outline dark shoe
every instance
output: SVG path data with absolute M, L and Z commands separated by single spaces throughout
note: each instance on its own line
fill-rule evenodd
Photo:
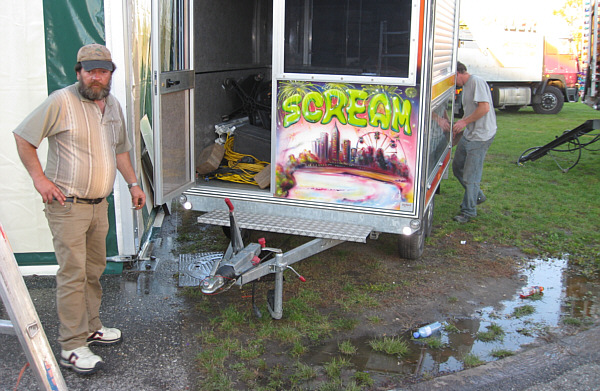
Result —
M 453 220 L 458 222 L 462 224 L 463 223 L 467 223 L 470 219 L 470 217 L 468 216 L 462 215 L 464 214 L 459 214 L 453 218 Z
M 111 345 L 116 344 L 122 341 L 122 334 L 120 330 L 115 328 L 109 328 L 103 326 L 101 329 L 90 334 L 87 339 L 87 345 Z
M 83 375 L 88 375 L 94 373 L 103 368 L 104 363 L 100 357 L 92 352 L 87 346 L 85 346 L 72 350 L 62 350 L 59 362 L 61 366 L 71 369 L 77 373 Z
M 482 197 L 478 197 L 477 202 L 478 205 L 484 203 L 487 199 L 488 198 L 484 195 L 480 196 Z

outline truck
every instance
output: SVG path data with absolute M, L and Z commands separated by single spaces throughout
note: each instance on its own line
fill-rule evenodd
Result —
M 218 265 L 229 262 L 239 285 L 273 272 L 279 275 L 293 263 L 345 241 L 367 242 L 383 234 L 397 236 L 399 257 L 417 260 L 423 253 L 425 237 L 432 232 L 435 199 L 450 162 L 458 35 L 458 3 L 454 0 L 333 1 L 261 0 L 242 2 L 235 0 L 95 0 L 52 2 L 29 0 L 10 4 L 2 28 L 4 37 L 11 37 L 10 71 L 2 75 L 9 89 L 3 91 L 3 137 L 4 172 L 15 180 L 0 189 L 3 200 L 11 199 L 12 208 L 3 202 L 0 215 L 20 265 L 52 262 L 51 243 L 40 200 L 18 159 L 10 130 L 51 91 L 74 82 L 73 64 L 78 47 L 91 42 L 106 43 L 118 68 L 113 77 L 113 92 L 122 103 L 133 149 L 132 158 L 140 184 L 148 196 L 148 206 L 141 211 L 131 210 L 125 181 L 118 176 L 111 202 L 110 262 L 117 263 L 142 261 L 152 268 L 148 253 L 154 232 L 176 199 L 185 207 L 203 213 L 198 222 L 220 225 L 233 239 L 225 254 L 212 259 L 211 275 L 197 278 L 200 260 L 182 257 L 180 278 L 187 276 L 196 283 L 207 277 L 214 278 Z M 273 250 L 274 260 L 254 262 L 262 247 L 241 244 L 241 228 L 313 237 L 313 241 L 287 254 Z M 249 253 L 255 254 L 235 264 Z M 216 161 L 214 169 L 204 170 Z
M 577 52 L 571 36 L 562 29 L 556 27 L 550 32 L 540 24 L 539 9 L 530 15 L 522 10 L 522 4 L 507 5 L 499 9 L 489 9 L 472 0 L 462 0 L 461 5 L 460 40 L 458 52 L 459 61 L 466 65 L 469 73 L 485 78 L 492 91 L 494 107 L 508 111 L 516 111 L 525 106 L 532 106 L 535 112 L 541 114 L 555 114 L 561 111 L 564 102 L 576 102 L 579 98 L 579 86 L 578 82 L 579 64 Z M 514 12 L 515 8 L 521 11 Z

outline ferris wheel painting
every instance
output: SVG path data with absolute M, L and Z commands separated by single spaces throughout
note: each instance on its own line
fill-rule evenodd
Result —
M 416 166 L 418 97 L 416 87 L 411 87 L 280 81 L 278 87 L 275 195 L 281 197 L 398 210 L 410 210 L 413 206 L 414 190 L 413 185 Z

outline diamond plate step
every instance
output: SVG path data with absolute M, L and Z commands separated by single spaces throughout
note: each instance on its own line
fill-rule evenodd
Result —
M 235 211 L 235 217 L 238 227 L 253 230 L 305 236 L 319 238 L 323 238 L 357 242 L 365 243 L 367 237 L 374 228 L 351 224 L 286 217 L 270 215 L 261 215 Z M 215 210 L 198 217 L 198 223 L 226 226 L 230 225 L 229 212 L 226 210 Z

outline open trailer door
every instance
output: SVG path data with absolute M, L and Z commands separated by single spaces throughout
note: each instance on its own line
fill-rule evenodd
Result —
M 191 32 L 192 20 L 192 0 L 153 0 L 152 9 L 152 61 L 153 65 L 152 78 L 153 91 L 154 155 L 154 205 L 161 205 L 166 203 L 193 185 L 195 180 L 194 172 L 193 131 L 194 106 L 193 99 L 194 78 L 193 61 L 193 41 Z

